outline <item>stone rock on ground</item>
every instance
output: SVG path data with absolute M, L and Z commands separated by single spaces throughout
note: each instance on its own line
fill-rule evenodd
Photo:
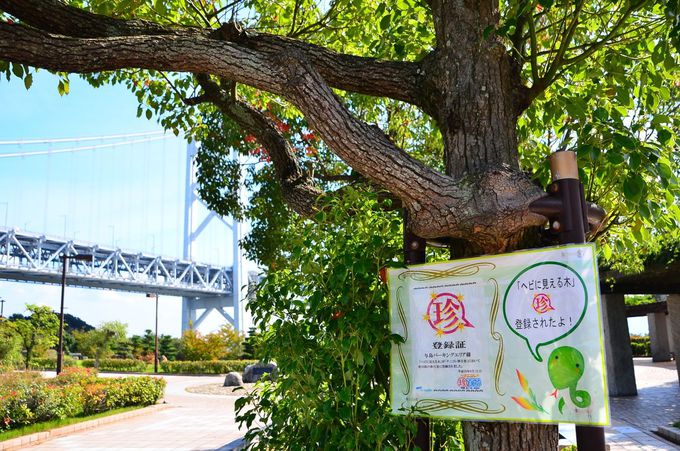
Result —
M 248 365 L 245 369 L 243 375 L 243 382 L 248 383 L 252 383 L 258 381 L 263 375 L 268 374 L 273 378 L 275 378 L 277 374 L 277 366 L 275 363 L 271 363 L 265 364 L 260 363 Z
M 243 386 L 243 381 L 241 376 L 240 373 L 236 372 L 228 372 L 230 373 L 226 374 L 223 386 L 226 387 L 239 386 Z

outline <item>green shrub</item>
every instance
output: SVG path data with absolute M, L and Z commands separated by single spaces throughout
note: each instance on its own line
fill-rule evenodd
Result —
M 650 340 L 649 336 L 635 335 L 630 335 L 632 351 L 634 357 L 645 357 L 651 355 L 651 351 Z
M 31 360 L 29 369 L 36 371 L 52 371 L 56 369 L 56 358 L 48 357 L 43 358 L 32 358 Z M 73 367 L 77 366 L 77 361 L 71 357 L 65 355 L 63 362 L 63 367 Z
M 90 414 L 122 407 L 137 405 L 151 405 L 156 403 L 163 394 L 166 384 L 165 380 L 146 376 L 140 377 L 132 377 L 112 379 L 98 379 L 97 383 L 86 385 L 84 393 L 84 408 L 86 413 Z
M 106 407 L 106 386 L 101 379 L 98 382 L 86 385 L 83 389 L 83 410 L 86 415 L 89 415 L 107 410 Z
M 63 386 L 73 385 L 75 384 L 83 386 L 88 384 L 95 383 L 97 379 L 97 373 L 96 369 L 90 368 L 66 367 L 54 380 L 55 384 Z
M 225 374 L 232 371 L 243 372 L 246 366 L 258 362 L 255 360 L 226 360 L 222 361 L 169 361 L 160 363 L 160 368 L 162 372 L 176 374 Z
M 378 275 L 381 268 L 401 261 L 402 243 L 402 221 L 396 213 L 383 211 L 381 203 L 374 196 L 349 188 L 320 208 L 313 221 L 296 219 L 281 243 L 286 260 L 269 267 L 254 299 L 247 303 L 255 324 L 259 324 L 258 357 L 277 362 L 280 376 L 275 380 L 258 383 L 257 388 L 236 401 L 237 422 L 247 429 L 246 440 L 255 440 L 261 449 L 413 449 L 414 421 L 410 416 L 392 415 L 389 394 L 390 351 L 395 338 L 390 329 L 387 290 Z M 460 445 L 460 425 L 454 421 L 433 421 L 433 427 L 437 440 L 437 449 L 457 449 Z
M 0 374 L 0 434 L 5 430 L 40 422 L 96 413 L 121 407 L 150 405 L 156 403 L 162 396 L 166 384 L 164 380 L 146 376 L 121 378 L 96 378 L 96 372 L 89 369 L 74 368 L 66 370 L 56 378 L 48 379 L 43 378 L 37 373 L 12 373 Z
M 135 359 L 101 359 L 99 363 L 99 371 L 124 372 L 145 372 L 148 370 L 149 366 L 143 361 Z M 95 359 L 86 359 L 81 362 L 82 366 L 86 368 L 95 368 Z

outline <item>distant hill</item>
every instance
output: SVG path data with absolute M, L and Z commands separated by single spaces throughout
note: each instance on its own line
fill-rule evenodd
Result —
M 66 313 L 64 316 L 64 320 L 68 330 L 73 331 L 73 330 L 88 331 L 96 329 L 94 327 L 78 317 L 74 316 L 70 314 Z
M 95 329 L 95 328 L 80 318 L 70 314 L 65 313 L 64 318 L 65 325 L 66 330 L 70 331 L 77 330 L 83 331 L 87 331 Z M 15 313 L 8 318 L 9 321 L 15 321 L 21 319 L 26 319 L 27 317 L 19 313 Z M 58 316 L 57 312 L 53 313 Z

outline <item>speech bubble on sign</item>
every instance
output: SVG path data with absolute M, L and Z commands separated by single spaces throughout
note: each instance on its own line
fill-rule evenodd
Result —
M 512 280 L 505 293 L 503 304 L 503 310 L 506 323 L 513 332 L 525 340 L 533 357 L 539 362 L 543 360 L 539 352 L 540 347 L 553 343 L 569 335 L 578 327 L 586 313 L 588 294 L 584 281 L 578 273 L 566 264 L 558 262 L 541 262 L 525 268 Z

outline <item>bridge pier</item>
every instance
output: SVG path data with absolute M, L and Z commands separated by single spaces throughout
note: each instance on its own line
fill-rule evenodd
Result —
M 232 296 L 207 296 L 205 297 L 184 297 L 182 303 L 182 332 L 191 329 L 198 329 L 203 321 L 209 316 L 212 311 L 216 311 L 222 315 L 236 330 L 239 330 L 238 320 L 225 309 L 232 308 L 235 312 L 237 309 L 234 305 Z M 197 316 L 198 310 L 202 310 L 201 314 Z
M 221 314 L 238 332 L 243 332 L 243 320 L 241 316 L 242 303 L 241 298 L 241 291 L 245 283 L 244 272 L 241 267 L 243 263 L 242 253 L 239 244 L 241 237 L 241 225 L 233 216 L 229 222 L 209 209 L 208 205 L 203 202 L 198 194 L 195 178 L 195 169 L 194 162 L 197 152 L 196 143 L 192 142 L 187 146 L 186 169 L 186 183 L 184 217 L 184 237 L 183 254 L 184 258 L 190 260 L 194 257 L 194 245 L 199 237 L 213 220 L 218 221 L 230 229 L 232 237 L 232 259 L 230 287 L 232 292 L 227 295 L 222 295 L 202 297 L 184 297 L 182 308 L 182 333 L 191 328 L 198 329 L 203 320 L 214 310 Z M 193 207 L 201 203 L 208 211 L 201 219 L 194 214 Z M 197 318 L 197 310 L 203 310 L 201 314 Z M 238 160 L 238 152 L 233 155 Z

